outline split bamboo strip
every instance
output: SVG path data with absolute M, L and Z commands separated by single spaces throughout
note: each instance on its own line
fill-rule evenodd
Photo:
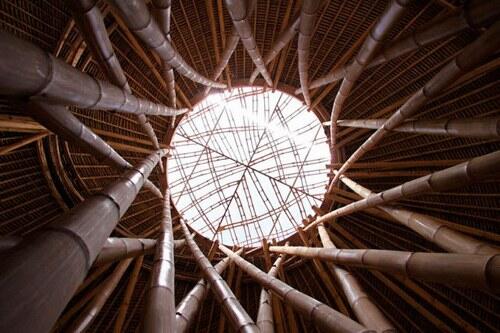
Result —
M 293 255 L 308 258 L 316 258 L 338 264 L 376 270 L 393 274 L 397 274 L 416 279 L 444 284 L 457 285 L 474 289 L 479 289 L 496 293 L 500 292 L 500 254 L 491 255 L 413 252 L 366 249 L 346 249 L 272 246 L 270 246 L 271 252 Z
M 44 131 L 33 135 L 31 135 L 16 142 L 5 146 L 0 147 L 0 156 L 4 155 L 10 152 L 27 145 L 42 139 L 50 134 L 49 132 L 45 131 Z
M 259 330 L 253 321 L 243 308 L 227 284 L 220 275 L 214 270 L 212 265 L 199 248 L 190 234 L 188 229 L 183 220 L 178 220 L 181 224 L 187 244 L 189 247 L 205 278 L 209 284 L 218 302 L 220 303 L 233 327 L 238 332 L 258 332 Z
M 227 255 L 245 272 L 258 282 L 263 288 L 267 288 L 280 297 L 284 301 L 307 319 L 312 321 L 316 325 L 319 330 L 327 332 L 374 332 L 367 329 L 358 323 L 309 296 L 300 292 L 281 281 L 276 278 L 271 277 L 227 248 L 222 245 L 219 248 Z M 270 248 L 274 248 L 272 245 Z
M 88 198 L 14 248 L 7 256 L 0 256 L 0 264 L 2 268 L 0 272 L 0 310 L 4 319 L 0 323 L 0 332 L 29 332 L 35 327 L 42 332 L 48 332 L 83 280 L 108 237 L 114 229 L 120 218 L 124 215 L 154 167 L 166 151 L 158 151 L 141 161 L 132 169 L 128 170 L 118 179 L 106 187 L 99 193 Z
M 98 80 L 72 67 L 63 61 L 54 57 L 40 48 L 32 44 L 5 32 L 0 32 L 0 42 L 3 46 L 0 50 L 0 76 L 4 79 L 0 80 L 0 93 L 4 95 L 24 97 L 34 97 L 47 100 L 66 105 L 71 105 L 83 108 L 106 110 L 114 110 L 127 113 L 171 116 L 185 113 L 189 109 L 174 109 L 142 99 L 138 98 L 107 82 Z
M 465 47 L 463 51 L 444 67 L 429 81 L 403 104 L 391 117 L 364 142 L 348 159 L 344 164 L 331 182 L 334 187 L 339 178 L 347 169 L 364 155 L 368 151 L 377 145 L 383 138 L 387 132 L 393 130 L 398 127 L 408 118 L 414 115 L 422 106 L 445 90 L 451 84 L 461 76 L 483 63 L 485 61 L 500 48 L 500 21 L 496 23 L 472 43 Z M 338 119 L 331 117 L 332 124 L 331 128 L 337 127 L 333 125 Z

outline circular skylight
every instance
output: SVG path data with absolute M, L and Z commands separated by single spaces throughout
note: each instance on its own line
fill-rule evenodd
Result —
M 262 238 L 281 240 L 292 234 L 306 216 L 313 213 L 311 206 L 321 204 L 328 180 L 325 164 L 329 162 L 329 150 L 325 134 L 320 122 L 312 112 L 308 112 L 301 101 L 285 93 L 265 91 L 261 88 L 244 87 L 222 93 L 212 94 L 194 108 L 191 114 L 182 120 L 173 139 L 174 150 L 169 162 L 169 182 L 173 201 L 184 219 L 198 232 L 209 239 L 216 240 L 227 245 L 260 246 Z

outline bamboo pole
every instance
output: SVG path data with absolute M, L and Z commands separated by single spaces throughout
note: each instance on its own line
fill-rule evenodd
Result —
M 449 252 L 475 254 L 496 254 L 500 253 L 500 248 L 488 243 L 454 230 L 440 222 L 439 220 L 427 215 L 417 213 L 404 209 L 381 205 L 376 207 L 385 212 L 391 216 L 397 221 L 411 229 L 424 238 L 434 243 Z M 368 189 L 344 176 L 340 176 L 340 180 L 352 190 L 363 198 L 367 198 L 375 194 Z
M 154 167 L 166 151 L 158 151 L 142 160 L 133 168 L 122 174 L 120 178 L 104 188 L 101 192 L 90 197 L 67 212 L 28 239 L 23 241 L 5 256 L 0 256 L 0 264 L 2 268 L 0 272 L 0 309 L 3 319 L 0 323 L 0 332 L 29 332 L 35 327 L 42 332 L 48 332 L 83 280 L 106 240 L 129 207 Z
M 393 130 L 398 127 L 408 118 L 412 116 L 424 105 L 430 100 L 440 94 L 451 84 L 461 76 L 478 66 L 485 61 L 500 48 L 500 20 L 473 42 L 467 46 L 450 62 L 444 67 L 429 81 L 411 97 L 378 129 L 352 154 L 344 164 L 331 182 L 331 186 L 335 186 L 339 178 L 347 169 L 364 155 L 368 151 L 377 145 L 383 138 L 387 132 Z M 332 117 L 332 128 L 336 127 L 334 123 L 338 119 Z
M 34 97 L 66 105 L 71 105 L 83 108 L 105 110 L 114 110 L 127 113 L 171 116 L 185 113 L 189 109 L 174 109 L 139 98 L 107 82 L 98 80 L 72 67 L 61 60 L 54 57 L 37 46 L 5 32 L 0 32 L 0 44 L 4 46 L 0 50 L 0 76 L 4 79 L 0 80 L 0 93 L 9 96 Z
M 108 0 L 118 11 L 123 20 L 131 31 L 151 49 L 155 51 L 163 61 L 165 61 L 180 74 L 199 84 L 217 88 L 225 88 L 227 85 L 215 82 L 203 76 L 187 63 L 177 51 L 173 47 L 151 14 L 146 4 L 143 0 L 135 1 Z
M 174 245 L 169 189 L 164 192 L 162 219 L 160 226 L 160 234 L 158 239 L 151 278 L 146 291 L 146 306 L 143 323 L 143 331 L 148 333 L 157 332 L 171 332 L 175 324 L 175 318 L 176 314 L 175 307 L 175 290 L 174 292 L 175 283 Z
M 333 269 L 334 276 L 341 287 L 351 307 L 359 321 L 368 328 L 375 330 L 377 332 L 396 332 L 394 325 L 390 322 L 365 291 L 355 276 L 348 271 L 335 265 Z M 324 248 L 336 248 L 323 225 L 318 225 L 318 231 L 322 244 Z
M 367 329 L 358 323 L 307 295 L 300 292 L 281 281 L 276 278 L 271 277 L 227 248 L 222 245 L 219 248 L 227 255 L 245 272 L 258 282 L 263 288 L 267 288 L 280 297 L 283 301 L 291 306 L 307 319 L 312 321 L 316 325 L 319 330 L 327 332 L 374 332 Z M 275 248 L 273 245 L 270 249 Z
M 21 237 L 15 236 L 1 236 L 0 239 L 0 254 L 6 251 L 10 250 L 16 246 L 21 243 L 22 239 Z
M 45 131 L 32 135 L 31 135 L 20 140 L 14 143 L 4 146 L 0 147 L 0 156 L 5 155 L 10 152 L 27 145 L 33 142 L 35 142 L 42 139 L 50 134 L 49 132 Z
M 210 287 L 219 303 L 220 303 L 233 327 L 238 332 L 259 332 L 258 328 L 250 317 L 242 307 L 233 293 L 221 276 L 213 268 L 213 267 L 194 241 L 184 221 L 181 218 L 180 222 L 183 230 L 186 241 L 207 282 L 210 283 Z
M 119 263 L 111 275 L 106 280 L 100 288 L 100 291 L 84 309 L 68 329 L 68 332 L 84 332 L 87 330 L 98 315 L 104 305 L 113 292 L 133 259 L 127 259 Z
M 500 254 L 492 255 L 463 254 L 449 253 L 429 253 L 398 251 L 363 249 L 310 248 L 306 247 L 293 247 L 271 246 L 269 251 L 310 258 L 316 258 L 338 264 L 376 270 L 389 273 L 401 275 L 421 280 L 445 284 L 456 285 L 498 293 L 500 289 Z
M 245 0 L 225 0 L 224 2 L 233 22 L 235 28 L 238 33 L 243 44 L 249 55 L 266 82 L 268 86 L 273 87 L 272 80 L 256 43 L 249 20 L 250 13 Z M 253 3 L 254 0 L 247 0 Z

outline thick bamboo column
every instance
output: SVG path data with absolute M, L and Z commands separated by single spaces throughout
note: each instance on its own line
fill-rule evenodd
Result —
M 354 212 L 374 207 L 398 200 L 421 194 L 432 192 L 444 192 L 459 188 L 485 180 L 497 178 L 500 174 L 500 170 L 498 166 L 500 163 L 500 151 L 496 151 L 459 164 L 404 183 L 400 185 L 352 203 L 332 211 L 318 218 L 303 229 L 308 230 L 322 223 L 331 221 L 337 217 L 353 213 Z
M 72 324 L 67 331 L 73 333 L 80 332 L 84 332 L 88 329 L 99 313 L 109 297 L 110 297 L 116 287 L 133 259 L 126 259 L 118 264 L 113 272 L 100 287 L 100 291 L 84 309 Z
M 0 253 L 10 250 L 16 246 L 21 243 L 22 239 L 21 237 L 13 236 L 1 236 L 0 239 Z
M 396 332 L 396 330 L 392 323 L 389 321 L 376 305 L 365 291 L 355 276 L 348 271 L 337 266 L 333 266 L 333 272 L 336 279 L 343 291 L 352 309 L 361 323 L 367 327 L 376 331 L 377 332 Z M 318 231 L 322 244 L 324 248 L 336 248 L 323 225 L 318 225 Z
M 461 137 L 486 138 L 496 138 L 500 137 L 500 117 L 492 118 L 478 118 L 431 120 L 425 120 L 405 121 L 399 126 L 392 129 L 390 131 L 434 135 L 445 135 Z M 337 121 L 337 126 L 360 128 L 377 129 L 381 128 L 388 119 L 366 119 L 364 120 L 341 120 Z
M 102 14 L 97 5 L 97 0 L 70 0 L 69 5 L 73 12 L 73 15 L 81 33 L 91 49 L 93 54 L 96 58 L 111 82 L 130 94 L 132 94 L 125 75 L 112 47 L 104 22 Z M 141 114 L 136 116 L 138 122 L 151 140 L 154 150 L 160 149 L 157 137 L 152 126 L 149 122 L 144 114 Z
M 273 308 L 272 307 L 272 295 L 269 290 L 263 288 L 260 294 L 259 302 L 259 306 L 256 323 L 262 333 L 270 333 L 274 332 Z M 276 278 L 279 272 L 279 270 L 284 261 L 287 256 L 280 255 L 273 264 L 269 271 L 267 273 L 269 277 Z
M 98 80 L 72 67 L 63 61 L 55 58 L 35 45 L 4 32 L 0 32 L 0 56 L 1 60 L 0 65 L 0 94 L 8 96 L 33 97 L 53 101 L 60 104 L 77 106 L 83 108 L 105 110 L 114 110 L 127 113 L 171 116 L 185 113 L 189 109 L 174 109 L 142 99 L 138 98 L 107 82 Z
M 492 255 L 459 254 L 451 253 L 428 253 L 397 251 L 365 249 L 346 249 L 324 248 L 294 247 L 271 246 L 269 251 L 310 258 L 317 258 L 339 264 L 376 270 L 405 276 L 421 280 L 447 284 L 456 285 L 498 293 L 500 289 L 500 254 Z
M 199 248 L 191 236 L 187 227 L 183 220 L 178 220 L 181 224 L 187 244 L 200 268 L 204 277 L 210 285 L 210 287 L 214 294 L 217 300 L 221 305 L 233 327 L 238 332 L 259 332 L 258 328 L 250 317 L 242 307 L 233 293 L 222 278 L 219 273 L 216 272 L 210 262 Z
M 428 82 L 418 91 L 411 97 L 377 130 L 353 153 L 339 170 L 339 172 L 331 182 L 334 187 L 339 178 L 347 169 L 364 155 L 368 151 L 377 145 L 383 138 L 388 131 L 391 131 L 398 127 L 407 119 L 412 116 L 424 105 L 430 100 L 437 96 L 445 90 L 456 80 L 461 76 L 484 62 L 500 48 L 500 20 L 477 39 L 466 47 L 450 62 L 444 67 Z M 331 128 L 336 128 L 336 124 L 337 118 L 332 118 Z
M 452 36 L 468 28 L 476 30 L 483 27 L 491 25 L 500 15 L 500 1 L 496 0 L 482 0 L 478 1 L 474 1 L 467 5 L 463 6 L 462 10 L 456 11 L 450 16 L 433 24 L 418 30 L 389 43 L 383 47 L 381 51 L 365 68 L 370 68 L 385 63 L 391 60 L 416 50 L 432 43 Z M 314 89 L 329 84 L 333 83 L 345 77 L 347 65 L 337 68 L 326 75 L 311 82 L 310 89 Z M 301 93 L 301 89 L 296 89 L 295 94 Z
M 161 59 L 165 61 L 180 74 L 199 84 L 217 88 L 225 88 L 227 85 L 215 82 L 203 76 L 190 66 L 173 47 L 166 37 L 164 33 L 158 25 L 156 21 L 152 16 L 146 4 L 143 0 L 133 1 L 108 0 L 119 12 L 123 20 L 131 31 L 146 45 L 157 53 Z
M 268 86 L 272 87 L 272 80 L 268 72 L 254 37 L 252 28 L 249 22 L 250 13 L 248 10 L 247 4 L 245 0 L 224 0 L 225 4 L 230 16 L 244 46 L 252 60 L 266 82 Z M 256 1 L 254 0 L 246 0 L 249 1 Z
M 0 156 L 8 153 L 31 143 L 42 139 L 50 134 L 50 133 L 46 131 L 43 131 L 38 133 L 24 138 L 14 143 L 4 146 L 0 147 Z
M 321 0 L 312 0 L 308 1 L 304 1 L 302 4 L 300 19 L 299 34 L 297 51 L 298 55 L 298 70 L 302 92 L 305 102 L 309 108 L 311 105 L 311 100 L 309 90 L 309 77 L 308 73 L 309 65 L 309 50 L 316 22 L 316 16 L 321 6 Z
M 427 215 L 417 213 L 404 209 L 381 205 L 376 207 L 385 212 L 391 216 L 397 221 L 411 229 L 424 238 L 434 243 L 449 252 L 476 254 L 500 254 L 500 248 L 486 242 L 474 238 L 457 231 L 445 225 L 439 220 Z M 368 189 L 344 176 L 340 176 L 340 180 L 352 190 L 363 198 L 367 198 L 375 194 Z
M 300 292 L 281 281 L 276 278 L 271 277 L 221 244 L 220 249 L 227 255 L 244 271 L 259 283 L 263 288 L 267 288 L 280 297 L 283 301 L 291 306 L 298 312 L 316 325 L 319 330 L 327 332 L 372 332 L 356 322 L 307 295 Z M 276 247 L 270 246 L 271 249 Z
M 107 143 L 94 133 L 79 120 L 65 107 L 60 105 L 36 101 L 32 101 L 27 104 L 27 109 L 34 118 L 54 133 L 56 133 L 67 141 L 72 142 L 91 154 L 99 160 L 103 160 L 120 170 L 132 168 L 132 165 L 127 161 Z M 158 188 L 150 181 L 146 180 L 144 186 L 159 198 L 163 197 Z
M 175 324 L 175 318 L 176 314 L 175 307 L 175 293 L 174 289 L 175 279 L 174 246 L 169 190 L 167 189 L 164 195 L 162 218 L 160 229 L 151 277 L 146 292 L 146 306 L 143 323 L 143 332 L 149 333 L 156 332 L 172 332 Z
M 155 166 L 166 151 L 160 151 L 152 154 L 137 164 L 134 168 L 127 171 L 118 179 L 104 188 L 101 192 L 90 197 L 29 238 L 22 242 L 6 255 L 0 255 L 0 296 L 0 311 L 3 319 L 0 323 L 0 332 L 30 332 L 35 326 L 39 332 L 48 332 L 87 274 L 90 267 L 119 220 L 125 213 Z

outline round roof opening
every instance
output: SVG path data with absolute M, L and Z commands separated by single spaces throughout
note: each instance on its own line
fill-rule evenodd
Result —
M 254 87 L 243 87 L 219 93 L 212 94 L 196 106 L 189 116 L 184 118 L 178 126 L 172 142 L 175 148 L 169 162 L 169 183 L 173 201 L 182 216 L 193 229 L 207 238 L 227 245 L 260 246 L 262 238 L 282 240 L 293 234 L 306 216 L 313 213 L 311 206 L 321 204 L 328 180 L 326 165 L 331 160 L 326 136 L 322 125 L 314 113 L 308 112 L 302 101 L 278 90 L 274 92 Z

